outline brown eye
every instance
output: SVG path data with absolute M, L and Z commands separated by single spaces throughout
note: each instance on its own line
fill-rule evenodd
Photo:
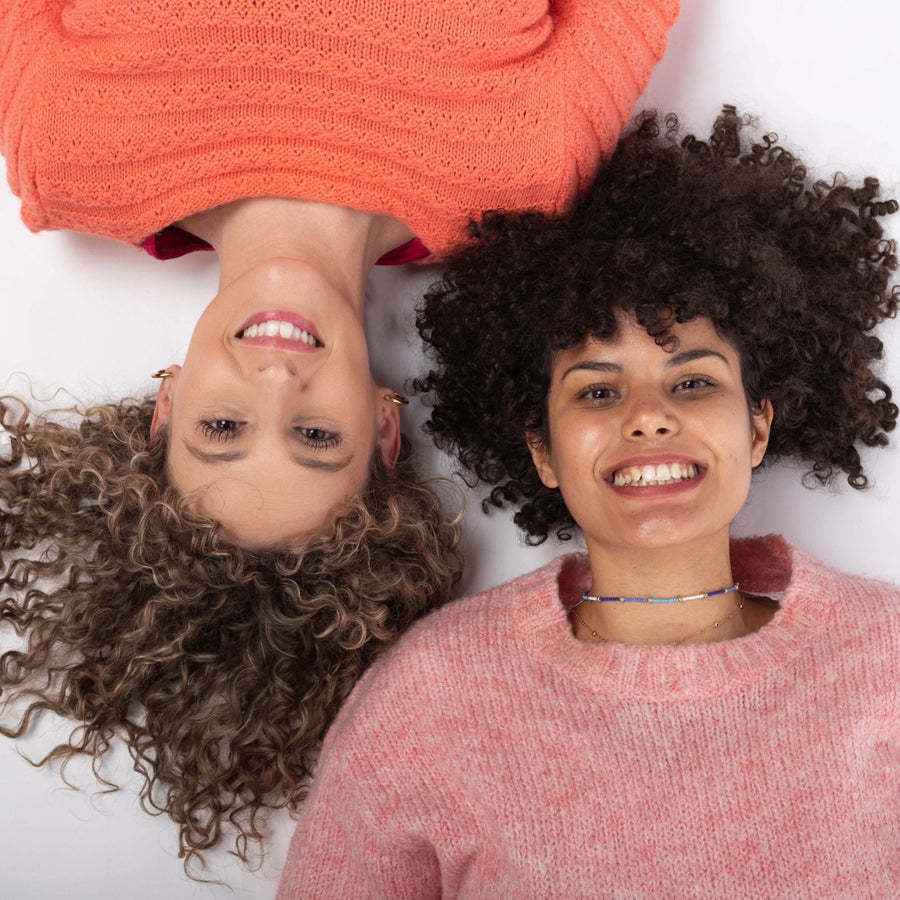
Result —
M 579 394 L 579 399 L 590 401 L 600 404 L 604 404 L 613 400 L 618 399 L 619 395 L 617 391 L 608 385 L 592 385 Z
M 333 433 L 320 428 L 310 427 L 295 428 L 295 430 L 301 439 L 306 445 L 316 449 L 325 449 L 336 446 L 340 443 L 340 437 Z
M 206 439 L 218 441 L 230 440 L 234 438 L 242 423 L 226 419 L 212 419 L 199 422 L 197 427 Z
M 700 389 L 715 386 L 715 382 L 711 379 L 705 376 L 692 376 L 682 380 L 676 384 L 674 390 L 690 392 Z

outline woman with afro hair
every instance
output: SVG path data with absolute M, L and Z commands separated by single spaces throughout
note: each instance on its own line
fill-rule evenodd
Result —
M 707 141 L 681 136 L 676 119 L 643 114 L 571 217 L 492 216 L 477 228 L 478 243 L 452 265 L 426 298 L 419 323 L 436 361 L 421 385 L 434 395 L 430 429 L 475 478 L 491 486 L 489 504 L 516 506 L 516 520 L 532 542 L 581 530 L 588 553 L 564 556 L 532 574 L 439 611 L 411 630 L 363 679 L 330 731 L 282 884 L 282 898 L 390 895 L 394 897 L 808 897 L 894 894 L 900 873 L 900 589 L 843 574 L 808 556 L 777 535 L 733 541 L 729 530 L 763 458 L 794 457 L 823 485 L 843 472 L 856 489 L 867 485 L 858 448 L 884 446 L 899 413 L 875 368 L 883 346 L 872 330 L 898 307 L 895 250 L 878 221 L 899 206 L 879 197 L 878 182 L 812 181 L 800 161 L 768 134 L 749 144 L 743 119 L 726 106 Z

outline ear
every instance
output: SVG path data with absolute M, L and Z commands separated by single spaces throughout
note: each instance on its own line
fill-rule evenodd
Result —
M 377 441 L 383 461 L 387 468 L 393 469 L 398 461 L 401 445 L 400 406 L 384 397 L 392 393 L 391 389 L 386 387 L 377 388 L 380 399 Z
M 151 442 L 157 441 L 167 427 L 171 410 L 172 398 L 181 367 L 177 365 L 168 366 L 166 370 L 172 375 L 161 379 L 155 407 L 150 427 Z
M 752 410 L 751 422 L 753 434 L 751 453 L 751 459 L 754 469 L 762 462 L 768 445 L 774 412 L 771 402 L 767 399 L 763 399 L 756 410 Z
M 527 431 L 525 437 L 532 459 L 541 481 L 547 488 L 559 488 L 559 483 L 551 464 L 548 445 L 544 439 L 537 432 Z

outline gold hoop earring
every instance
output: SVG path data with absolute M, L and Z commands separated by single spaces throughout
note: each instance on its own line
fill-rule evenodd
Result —
M 406 405 L 409 403 L 409 399 L 403 394 L 397 391 L 391 391 L 391 393 L 384 395 L 383 399 L 391 402 L 397 405 Z
M 172 377 L 173 373 L 164 369 L 161 369 L 151 375 L 151 378 L 158 379 L 162 379 Z

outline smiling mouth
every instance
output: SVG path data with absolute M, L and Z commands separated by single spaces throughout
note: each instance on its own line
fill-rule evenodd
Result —
M 668 485 L 694 478 L 698 476 L 699 470 L 695 464 L 674 462 L 655 465 L 626 466 L 614 472 L 612 480 L 616 486 L 632 486 L 637 487 L 655 485 Z
M 290 322 L 281 320 L 270 320 L 248 326 L 237 334 L 238 339 L 271 337 L 300 342 L 316 348 L 325 346 L 312 333 L 297 326 Z

